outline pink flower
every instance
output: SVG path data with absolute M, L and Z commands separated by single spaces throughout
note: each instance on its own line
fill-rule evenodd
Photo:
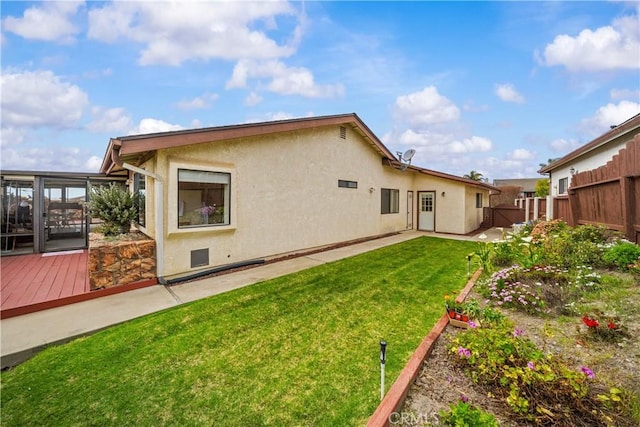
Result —
M 458 349 L 458 353 L 460 356 L 467 357 L 467 358 L 471 356 L 471 351 L 463 347 L 459 347 Z
M 585 366 L 581 366 L 581 372 L 591 379 L 595 378 L 595 375 L 593 371 L 589 368 Z
M 533 362 L 529 361 L 527 364 L 527 367 L 532 370 L 535 370 L 535 366 Z
M 517 337 L 524 335 L 524 331 L 522 329 L 516 328 L 515 329 L 512 336 Z

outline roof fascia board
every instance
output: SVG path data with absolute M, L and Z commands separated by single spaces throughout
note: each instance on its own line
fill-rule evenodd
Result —
M 351 124 L 360 130 L 383 155 L 394 157 L 391 153 L 360 119 L 354 112 L 350 114 L 278 121 L 236 125 L 194 130 L 168 132 L 164 133 L 122 137 L 115 139 L 121 142 L 120 155 L 124 156 L 162 149 L 216 141 L 258 136 L 269 134 L 294 131 L 341 124 Z

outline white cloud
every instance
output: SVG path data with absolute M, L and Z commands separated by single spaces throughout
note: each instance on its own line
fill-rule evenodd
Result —
M 86 161 L 85 166 L 86 171 L 98 172 L 102 164 L 102 159 L 96 156 L 92 156 Z
M 532 152 L 526 149 L 520 148 L 516 149 L 511 152 L 507 154 L 507 158 L 511 160 L 522 161 L 531 160 L 535 158 L 535 153 Z
M 25 72 L 3 72 L 1 77 L 2 109 L 1 115 L 3 127 L 8 126 L 20 127 L 25 126 L 33 127 L 46 126 L 57 128 L 67 128 L 75 126 L 82 117 L 84 108 L 88 105 L 88 95 L 77 86 L 63 81 L 51 71 L 27 71 Z
M 5 127 L 3 126 L 0 132 L 0 147 L 18 144 L 22 143 L 24 141 L 27 131 L 25 128 Z
M 613 100 L 621 100 L 636 99 L 640 99 L 640 90 L 636 89 L 635 90 L 629 89 L 612 89 L 610 92 L 610 98 Z
M 184 100 L 179 102 L 175 104 L 177 108 L 185 110 L 198 109 L 209 108 L 215 100 L 217 100 L 219 96 L 216 94 L 210 93 L 206 93 L 190 100 Z
M 486 152 L 492 150 L 492 142 L 488 139 L 483 137 L 473 136 L 470 138 L 466 138 L 461 141 L 453 141 L 450 145 L 449 152 L 456 153 L 463 153 L 482 152 Z
M 92 114 L 96 118 L 85 127 L 92 132 L 111 132 L 113 133 L 124 132 L 132 127 L 133 123 L 131 117 L 126 112 L 125 108 L 114 108 L 106 109 L 99 107 L 92 108 Z
M 508 84 L 495 84 L 495 94 L 502 100 L 506 102 L 520 103 L 521 104 L 525 102 L 524 97 L 515 89 L 514 85 L 506 83 Z
M 13 147 L 2 148 L 2 169 L 11 170 L 63 171 L 61 172 L 76 171 L 94 171 L 98 170 L 93 167 L 95 163 L 87 152 L 76 147 L 62 146 L 58 144 L 50 144 L 46 147 L 20 147 L 20 149 Z
M 585 119 L 581 122 L 581 128 L 590 135 L 599 135 L 609 130 L 611 126 L 616 126 L 636 115 L 640 113 L 640 103 L 638 103 L 627 101 L 622 101 L 617 104 L 618 105 L 610 103 L 602 107 L 600 107 L 592 117 Z
M 620 18 L 614 20 L 610 26 L 601 27 L 593 31 L 589 29 L 583 29 L 575 38 L 565 34 L 556 36 L 553 42 L 545 47 L 542 64 L 549 66 L 561 65 L 566 67 L 569 71 L 591 71 L 625 69 L 640 69 L 640 26 L 637 14 Z
M 316 85 L 313 74 L 307 69 L 303 67 L 287 67 L 283 62 L 276 60 L 264 61 L 240 60 L 235 67 L 231 77 L 225 86 L 227 89 L 247 87 L 248 79 L 270 79 L 264 88 L 270 91 L 282 95 L 298 95 L 310 98 L 318 98 L 339 96 L 344 93 L 344 89 L 342 85 Z
M 146 118 L 141 120 L 139 124 L 136 128 L 131 130 L 128 134 L 129 135 L 147 134 L 154 133 L 182 130 L 183 126 L 171 124 L 158 119 Z
M 460 111 L 456 105 L 447 98 L 439 94 L 437 88 L 430 86 L 425 88 L 421 91 L 397 97 L 394 107 L 394 117 L 398 120 L 413 125 L 426 125 L 438 123 L 443 123 L 455 121 L 459 118 Z
M 50 41 L 70 42 L 74 40 L 74 35 L 78 33 L 79 29 L 72 23 L 72 18 L 76 13 L 79 7 L 83 5 L 85 1 L 49 1 L 41 3 L 41 7 L 37 6 L 33 6 L 25 10 L 23 16 L 19 18 L 11 16 L 5 18 L 2 22 L 3 29 L 27 39 L 32 39 Z
M 577 148 L 581 145 L 579 141 L 573 140 L 568 140 L 561 138 L 552 141 L 549 145 L 554 152 L 561 153 L 565 154 L 570 152 Z
M 88 37 L 106 42 L 114 42 L 120 39 L 130 40 L 145 45 L 138 62 L 143 65 L 159 64 L 178 65 L 187 60 L 217 58 L 231 60 L 246 58 L 274 58 L 290 56 L 296 51 L 302 32 L 304 17 L 287 2 L 281 1 L 259 2 L 115 2 L 90 11 Z M 287 40 L 281 44 L 268 36 L 267 32 L 277 29 L 275 17 L 296 19 L 295 27 L 284 34 L 278 36 L 278 40 Z
M 244 104 L 248 106 L 254 106 L 262 102 L 263 98 L 255 92 L 251 92 L 245 99 Z

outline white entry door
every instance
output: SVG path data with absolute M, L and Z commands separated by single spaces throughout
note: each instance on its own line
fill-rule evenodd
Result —
M 407 194 L 407 224 L 406 228 L 409 229 L 413 229 L 413 191 L 408 191 Z
M 419 206 L 418 229 L 425 231 L 435 231 L 435 192 L 419 192 Z

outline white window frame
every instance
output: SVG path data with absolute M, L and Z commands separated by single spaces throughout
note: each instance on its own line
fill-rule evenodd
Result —
M 228 166 L 180 162 L 171 162 L 169 166 L 168 200 L 167 207 L 167 225 L 169 235 L 178 234 L 222 232 L 236 229 L 236 211 L 237 201 L 235 185 L 236 171 Z M 179 191 L 179 180 L 178 178 L 180 170 L 190 170 L 200 172 L 220 173 L 229 175 L 229 200 L 228 207 L 225 207 L 225 215 L 228 215 L 228 219 L 225 224 L 203 224 L 179 227 L 179 212 L 180 208 Z

